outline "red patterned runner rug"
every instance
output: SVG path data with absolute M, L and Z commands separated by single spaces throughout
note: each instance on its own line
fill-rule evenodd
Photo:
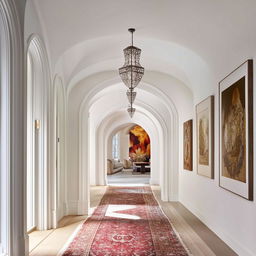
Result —
M 189 254 L 176 234 L 167 218 L 163 213 L 156 200 L 150 187 L 110 187 L 103 197 L 99 205 L 94 212 L 93 215 L 84 222 L 72 241 L 62 255 L 63 256 L 156 256 L 184 256 Z

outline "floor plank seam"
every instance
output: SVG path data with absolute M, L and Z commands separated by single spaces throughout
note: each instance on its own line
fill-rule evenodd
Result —
M 30 252 L 29 250 L 29 255 L 31 255 L 33 251 L 41 245 L 55 230 L 56 232 L 56 229 L 53 229 L 50 233 L 43 238 Z

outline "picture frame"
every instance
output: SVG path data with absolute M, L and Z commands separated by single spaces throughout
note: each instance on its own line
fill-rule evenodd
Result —
M 214 95 L 208 97 L 200 103 L 196 105 L 196 141 L 197 163 L 197 174 L 203 176 L 207 177 L 214 180 Z
M 220 161 L 219 186 L 236 194 L 248 200 L 253 200 L 253 60 L 248 60 L 241 65 L 222 80 L 219 84 L 219 145 Z
M 192 171 L 193 169 L 193 123 L 192 119 L 185 122 L 184 121 L 183 128 L 183 149 L 184 169 L 187 170 Z

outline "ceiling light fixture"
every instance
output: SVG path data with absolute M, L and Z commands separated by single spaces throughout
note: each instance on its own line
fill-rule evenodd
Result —
M 133 104 L 134 100 L 135 100 L 137 92 L 136 94 L 136 92 L 131 90 L 127 90 L 126 94 L 129 102 L 131 104 Z
M 127 108 L 128 113 L 131 118 L 132 118 L 136 110 L 136 109 L 132 107 L 132 105 L 130 105 L 130 107 Z
M 134 101 L 136 96 L 136 92 L 133 91 L 136 86 L 138 85 L 141 80 L 143 75 L 144 75 L 144 68 L 139 64 L 140 59 L 141 49 L 137 48 L 138 47 L 133 46 L 133 34 L 136 30 L 133 28 L 129 28 L 128 30 L 131 34 L 131 41 L 132 45 L 127 47 L 123 50 L 125 59 L 125 61 L 124 65 L 120 68 L 119 69 L 119 74 L 122 80 L 129 90 L 126 92 L 130 105 L 130 106 L 127 110 L 131 118 L 133 116 L 136 109 L 132 107 L 132 105 Z

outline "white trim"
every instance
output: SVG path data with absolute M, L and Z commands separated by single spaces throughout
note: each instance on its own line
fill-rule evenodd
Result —
M 10 128 L 10 122 L 9 118 L 10 114 L 10 107 L 9 109 L 10 101 L 10 79 L 8 75 L 10 72 L 10 42 L 8 27 L 8 22 L 5 15 L 2 4 L 0 1 L 0 35 L 1 33 L 0 42 L 0 57 L 1 55 L 0 64 L 0 85 L 0 104 L 0 143 L 1 147 L 0 156 L 0 180 L 1 184 L 0 189 L 1 189 L 0 194 L 1 197 L 0 204 L 0 255 L 6 255 L 9 250 L 9 242 L 8 242 L 10 234 L 10 221 L 9 217 L 10 213 L 10 205 L 9 207 L 10 195 L 9 191 L 10 189 L 10 154 L 9 156 L 10 148 L 10 136 L 9 132 Z
M 55 228 L 58 226 L 58 222 L 63 216 L 67 215 L 66 203 L 67 201 L 67 187 L 66 182 L 67 184 L 66 151 L 66 91 L 64 85 L 60 76 L 57 73 L 54 78 L 53 86 L 54 94 L 54 109 L 53 114 L 54 118 L 53 127 L 53 140 L 52 144 L 53 150 L 53 157 L 55 165 L 51 176 L 53 181 L 51 187 L 52 187 L 51 196 L 53 198 L 52 203 L 52 227 Z M 62 122 L 59 128 L 63 130 L 60 131 L 60 135 L 63 135 L 60 142 L 62 146 L 58 149 L 60 150 L 60 154 L 64 154 L 60 157 L 63 162 L 58 162 L 65 170 L 60 173 L 63 173 L 64 177 L 60 175 L 59 171 L 57 169 L 57 158 L 58 159 L 56 154 L 57 150 L 57 131 L 58 127 L 57 122 L 58 118 L 58 122 Z M 58 109 L 60 102 L 60 97 L 63 104 L 63 109 L 62 117 L 58 116 Z M 64 191 L 64 199 L 62 202 L 59 197 L 61 189 Z M 64 184 L 58 181 L 62 178 Z
M 49 64 L 47 58 L 47 54 L 43 42 L 38 35 L 32 34 L 27 41 L 27 52 L 31 57 L 33 69 L 32 68 L 33 82 L 32 86 L 34 93 L 40 93 L 40 101 L 38 102 L 33 100 L 36 105 L 33 105 L 31 110 L 33 115 L 32 120 L 40 119 L 40 129 L 37 133 L 38 137 L 38 160 L 36 164 L 36 177 L 37 189 L 36 193 L 37 199 L 36 207 L 38 212 L 36 213 L 37 217 L 37 221 L 36 225 L 39 230 L 45 230 L 51 227 L 51 197 L 48 191 L 50 180 L 51 165 L 50 142 L 50 116 L 51 112 L 49 110 L 51 106 L 50 98 L 51 84 L 49 68 Z M 32 97 L 36 97 L 36 95 L 32 95 Z
M 15 1 L 11 0 L 2 0 L 0 3 L 0 10 L 4 21 L 5 39 L 5 45 L 1 45 L 2 49 L 7 53 L 6 60 L 6 76 L 5 85 L 8 92 L 5 104 L 7 110 L 6 122 L 9 134 L 8 146 L 4 149 L 9 156 L 5 159 L 7 164 L 5 170 L 0 171 L 5 173 L 6 190 L 5 193 L 7 202 L 5 206 L 5 212 L 2 208 L 0 212 L 6 222 L 6 235 L 0 238 L 6 240 L 2 243 L 5 253 L 9 255 L 28 255 L 28 238 L 24 224 L 25 220 L 25 205 L 24 201 L 26 189 L 26 160 L 25 141 L 26 135 L 25 130 L 26 118 L 23 116 L 25 108 L 24 101 L 26 93 L 24 70 L 23 31 L 22 27 L 23 19 L 17 11 Z M 2 215 L 4 212 L 5 216 Z
M 66 210 L 66 214 L 69 215 L 77 215 L 78 210 L 79 206 L 80 204 L 81 206 L 81 200 L 80 202 L 77 200 L 70 200 L 66 202 L 66 207 L 65 205 Z

